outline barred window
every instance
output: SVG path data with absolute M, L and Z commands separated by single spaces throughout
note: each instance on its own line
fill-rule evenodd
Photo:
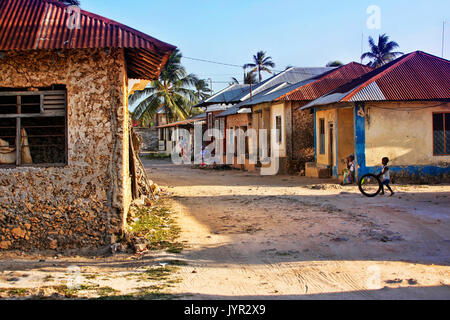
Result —
M 450 113 L 433 113 L 433 141 L 434 155 L 450 155 Z
M 31 166 L 49 166 L 66 165 L 67 159 L 66 90 L 25 91 L 0 88 L 0 167 Z

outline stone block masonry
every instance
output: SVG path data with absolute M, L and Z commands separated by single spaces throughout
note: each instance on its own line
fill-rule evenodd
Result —
M 40 250 L 47 249 L 73 249 L 104 246 L 109 244 L 113 235 L 120 234 L 124 228 L 128 207 L 131 200 L 131 190 L 129 170 L 127 92 L 127 81 L 125 61 L 123 49 L 112 49 L 108 51 L 101 49 L 74 50 L 22 51 L 8 52 L 0 61 L 0 88 L 45 88 L 55 85 L 64 85 L 67 91 L 68 163 L 62 167 L 32 167 L 0 168 L 0 249 Z

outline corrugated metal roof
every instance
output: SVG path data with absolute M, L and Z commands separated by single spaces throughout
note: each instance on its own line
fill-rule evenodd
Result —
M 364 74 L 373 70 L 373 68 L 354 62 L 349 63 L 338 68 L 312 78 L 313 81 L 306 84 L 300 83 L 298 87 L 278 98 L 277 100 L 306 101 L 315 99 L 329 92 L 350 81 L 363 75 Z
M 180 125 L 186 125 L 198 122 L 202 122 L 202 121 L 206 120 L 206 113 L 202 113 L 202 114 L 192 117 L 188 119 L 171 123 L 164 125 L 162 125 L 154 128 L 158 129 L 163 128 L 182 126 Z
M 255 95 L 268 89 L 278 84 L 285 83 L 294 84 L 306 80 L 324 73 L 334 70 L 336 68 L 326 67 L 315 67 L 310 68 L 300 67 L 293 67 L 287 69 L 284 71 L 267 79 L 259 84 L 255 85 L 252 89 L 252 94 Z M 247 100 L 251 97 L 249 92 L 242 97 L 241 101 Z
M 245 85 L 239 84 L 233 84 L 228 87 L 220 91 L 207 99 L 195 106 L 198 107 L 203 107 L 214 104 L 230 104 L 239 102 L 242 96 L 243 96 L 250 91 L 250 85 L 244 84 Z
M 324 67 L 310 67 L 312 68 L 300 67 L 297 68 L 291 67 L 257 84 L 251 86 L 246 84 L 234 84 L 228 87 L 197 105 L 197 107 L 203 107 L 212 104 L 222 103 L 227 104 L 235 104 L 250 99 L 251 96 L 255 96 L 260 93 L 277 85 L 283 83 L 288 83 L 293 84 L 332 70 L 336 68 Z
M 377 101 L 381 101 L 386 100 L 386 98 L 381 90 L 378 86 L 376 82 L 371 82 L 368 86 L 364 88 L 353 96 L 349 101 L 364 101 L 368 100 Z
M 302 109 L 339 102 L 358 101 L 419 101 L 446 100 L 450 99 L 450 61 L 437 57 L 421 51 L 417 51 L 401 57 L 354 80 L 343 85 L 330 93 L 319 98 L 304 106 Z
M 109 48 L 124 48 L 127 61 L 128 73 L 129 78 L 156 79 L 170 55 L 176 47 L 166 43 L 119 23 L 83 10 L 80 11 L 79 28 L 69 28 L 69 23 L 74 13 L 67 10 L 68 6 L 53 0 L 0 0 L 0 50 L 31 50 L 64 49 Z

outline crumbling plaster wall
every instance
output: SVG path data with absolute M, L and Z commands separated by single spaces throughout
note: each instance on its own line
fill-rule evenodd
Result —
M 67 87 L 68 143 L 68 164 L 64 167 L 0 169 L 0 249 L 20 249 L 25 250 L 42 249 L 99 247 L 110 243 L 112 235 L 122 232 L 128 206 L 131 200 L 131 189 L 128 160 L 128 127 L 127 96 L 127 80 L 124 53 L 122 49 L 88 49 L 82 50 L 7 52 L 5 57 L 0 60 L 0 87 L 22 88 L 33 87 L 46 87 L 56 84 L 63 84 Z

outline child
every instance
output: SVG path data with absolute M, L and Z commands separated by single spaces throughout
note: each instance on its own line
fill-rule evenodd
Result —
M 355 174 L 355 159 L 353 155 L 351 155 L 348 157 L 348 161 L 347 165 L 349 172 L 350 170 L 351 179 L 351 183 L 353 183 L 355 179 L 354 180 Z
M 354 180 L 355 174 L 355 165 L 354 156 L 352 155 L 350 155 L 346 160 L 347 169 L 343 170 L 344 176 L 342 184 L 343 185 L 348 185 L 354 183 L 355 179 Z
M 378 177 L 380 178 L 381 176 L 382 186 L 382 193 L 380 194 L 384 195 L 385 194 L 384 187 L 385 185 L 391 193 L 391 196 L 395 195 L 390 186 L 390 174 L 388 164 L 390 160 L 386 157 L 382 159 L 382 163 L 383 167 L 382 171 L 379 175 Z

